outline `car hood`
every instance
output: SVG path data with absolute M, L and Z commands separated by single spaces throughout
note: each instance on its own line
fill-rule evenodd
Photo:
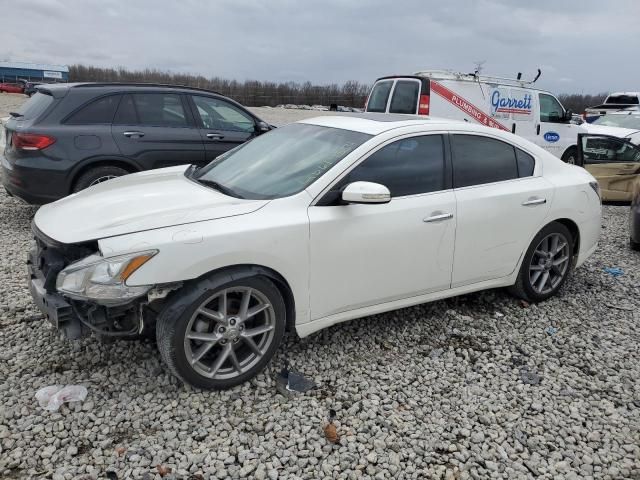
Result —
M 629 138 L 632 142 L 637 143 L 637 141 L 635 141 L 640 133 L 640 130 L 634 129 L 625 128 L 590 124 L 586 123 L 580 125 L 584 132 L 589 134 L 613 136 L 621 138 Z
M 197 183 L 185 177 L 184 173 L 188 166 L 184 165 L 128 175 L 99 184 L 50 204 L 42 206 L 35 215 L 34 222 L 40 231 L 54 240 L 64 243 L 76 243 L 171 226 L 246 214 L 257 210 L 267 204 L 269 200 L 247 200 L 231 197 Z

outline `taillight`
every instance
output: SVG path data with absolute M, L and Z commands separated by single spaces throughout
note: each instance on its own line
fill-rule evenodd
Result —
M 14 132 L 12 135 L 12 146 L 17 149 L 32 151 L 45 149 L 55 143 L 56 139 L 53 137 L 45 135 L 28 133 L 22 133 Z
M 418 112 L 419 115 L 429 115 L 429 107 L 430 99 L 429 95 L 420 95 L 419 105 Z

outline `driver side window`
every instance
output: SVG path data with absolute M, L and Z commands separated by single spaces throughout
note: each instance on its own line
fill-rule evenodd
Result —
M 539 93 L 540 113 L 540 122 L 560 123 L 563 121 L 564 111 L 563 107 L 556 98 L 550 95 Z
M 340 199 L 342 190 L 349 184 L 358 181 L 363 181 L 381 184 L 387 187 L 390 191 L 392 198 L 433 192 L 447 189 L 443 136 L 435 134 L 402 139 L 387 145 L 372 154 L 344 177 L 319 201 L 317 205 L 335 205 Z
M 204 129 L 219 130 L 242 132 L 247 132 L 251 133 L 255 131 L 255 123 L 254 119 L 241 110 L 226 101 L 209 97 L 199 96 L 192 96 Z

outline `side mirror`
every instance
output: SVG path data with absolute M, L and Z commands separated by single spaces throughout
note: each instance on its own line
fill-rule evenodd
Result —
M 256 124 L 255 128 L 256 132 L 260 134 L 263 133 L 270 131 L 271 129 L 270 125 L 263 121 L 258 121 Z
M 572 120 L 573 112 L 569 109 L 570 110 L 566 110 L 564 114 L 564 119 L 566 122 L 570 122 Z
M 371 182 L 359 181 L 348 184 L 342 192 L 342 199 L 344 203 L 365 204 L 381 204 L 390 202 L 391 196 L 389 189 L 383 185 Z

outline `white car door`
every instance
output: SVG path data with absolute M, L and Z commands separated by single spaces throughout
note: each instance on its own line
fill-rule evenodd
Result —
M 457 223 L 454 266 L 452 276 L 452 288 L 507 276 L 514 271 L 522 254 L 528 247 L 535 234 L 540 229 L 549 209 L 554 187 L 535 171 L 535 158 L 520 149 L 498 139 L 480 135 L 452 134 L 451 138 L 454 190 L 457 202 Z
M 532 138 L 524 136 L 560 159 L 564 153 L 570 147 L 577 145 L 578 125 L 570 123 L 564 119 L 565 113 L 564 107 L 561 104 L 554 96 L 544 93 L 539 93 L 538 98 L 539 102 L 538 115 L 536 122 L 534 122 L 535 136 Z
M 312 320 L 359 308 L 450 288 L 456 220 L 455 199 L 451 186 L 449 165 L 445 157 L 445 136 L 437 134 L 407 137 L 388 143 L 365 159 L 339 180 L 316 204 L 309 207 L 310 231 L 310 300 Z M 391 191 L 392 199 L 388 204 L 342 204 L 340 193 L 344 186 L 355 181 L 368 181 L 385 185 Z

